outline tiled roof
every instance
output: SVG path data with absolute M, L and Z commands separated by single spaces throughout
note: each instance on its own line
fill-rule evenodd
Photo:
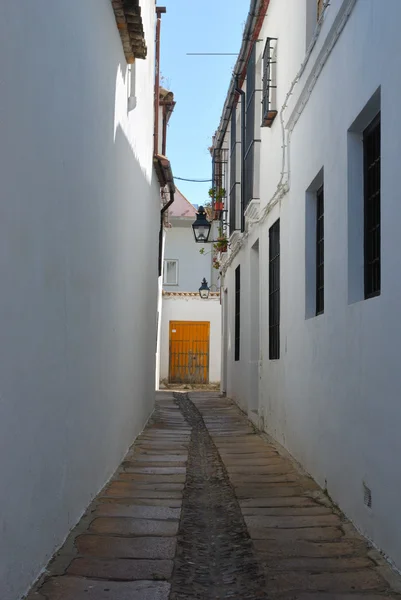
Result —
M 192 219 L 196 218 L 196 209 L 182 193 L 176 188 L 175 197 L 174 202 L 169 209 L 169 217 L 187 217 Z
M 143 24 L 141 14 L 141 9 L 139 5 L 139 0 L 111 0 L 117 24 L 122 42 L 127 63 L 132 64 L 136 58 L 141 59 L 145 59 L 147 54 L 147 49 L 144 35 Z

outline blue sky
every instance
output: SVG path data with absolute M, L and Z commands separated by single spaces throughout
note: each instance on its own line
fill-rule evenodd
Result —
M 204 0 L 200 3 L 193 0 L 158 0 L 156 4 L 167 7 L 167 13 L 162 16 L 161 41 L 161 72 L 163 76 L 162 85 L 173 92 L 177 103 L 169 125 L 167 141 L 167 154 L 171 162 L 174 175 L 185 178 L 202 179 L 211 178 L 211 158 L 207 148 L 211 145 L 211 138 L 217 128 L 235 62 L 236 56 L 185 56 L 189 52 L 239 52 L 244 25 L 248 14 L 249 4 L 248 0 Z M 189 183 L 176 180 L 176 185 L 193 204 L 201 204 L 207 201 L 210 183 Z

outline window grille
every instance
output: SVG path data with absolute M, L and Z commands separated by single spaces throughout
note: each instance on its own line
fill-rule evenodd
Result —
M 166 259 L 164 262 L 164 272 L 163 283 L 166 285 L 178 285 L 178 260 L 172 259 Z
M 280 220 L 277 220 L 269 230 L 269 359 L 280 359 Z
M 246 85 L 246 108 L 245 131 L 245 142 L 244 180 L 244 190 L 243 209 L 244 211 L 253 197 L 254 167 L 254 148 L 255 126 L 255 99 L 256 63 L 256 46 L 254 45 L 247 68 Z
M 262 126 L 271 127 L 272 124 L 277 114 L 276 99 L 276 91 L 277 87 L 276 82 L 276 67 L 277 63 L 276 48 L 276 44 L 277 38 L 267 38 L 263 56 L 263 77 L 262 100 Z
M 323 186 L 316 192 L 316 315 L 322 314 L 324 311 L 324 190 Z
M 226 222 L 227 186 L 226 180 L 227 176 L 228 148 L 215 148 L 213 152 L 213 175 L 212 179 L 213 183 L 213 189 L 218 193 L 222 190 L 224 190 L 224 195 L 214 199 L 212 203 L 213 215 L 214 220 L 218 220 Z
M 381 287 L 381 217 L 380 194 L 381 168 L 381 150 L 380 137 L 381 133 L 380 120 L 379 114 L 364 132 L 363 136 L 364 158 L 364 267 L 365 299 L 380 295 Z
M 237 186 L 237 171 L 236 167 L 237 159 L 237 129 L 236 124 L 237 116 L 236 107 L 234 107 L 232 111 L 231 118 L 230 150 L 230 196 L 229 217 L 230 233 L 236 230 L 236 208 Z
M 235 361 L 239 361 L 240 357 L 240 264 L 235 270 Z

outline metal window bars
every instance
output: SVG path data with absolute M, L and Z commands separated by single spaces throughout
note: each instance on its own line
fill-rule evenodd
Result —
M 277 89 L 276 80 L 276 66 L 277 62 L 276 57 L 276 44 L 277 38 L 267 37 L 263 55 L 263 79 L 262 114 L 262 126 L 271 127 L 272 124 L 278 112 L 276 107 L 275 98 L 273 98 L 273 92 Z
M 380 295 L 381 289 L 381 204 L 380 200 L 381 172 L 380 164 L 381 158 L 380 131 L 380 113 L 364 132 L 363 136 L 364 158 L 364 261 L 365 299 Z

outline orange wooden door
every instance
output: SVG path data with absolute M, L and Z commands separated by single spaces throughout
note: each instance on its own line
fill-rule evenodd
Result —
M 170 329 L 169 338 L 170 342 L 169 361 L 169 382 L 174 383 L 209 383 L 209 348 L 210 322 L 176 321 L 170 321 Z

